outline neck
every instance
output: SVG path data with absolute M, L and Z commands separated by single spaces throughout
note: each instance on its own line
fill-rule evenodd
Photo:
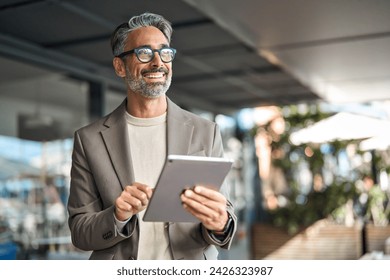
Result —
M 165 113 L 167 109 L 167 102 L 165 94 L 159 97 L 151 99 L 142 97 L 138 95 L 132 94 L 127 94 L 127 112 L 131 115 L 135 117 L 142 118 L 150 118 L 157 117 Z

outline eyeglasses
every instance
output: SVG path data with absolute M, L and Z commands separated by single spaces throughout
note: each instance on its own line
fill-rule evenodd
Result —
M 143 63 L 147 63 L 153 60 L 155 55 L 155 52 L 158 52 L 161 59 L 164 63 L 168 63 L 172 61 L 174 58 L 177 50 L 169 47 L 164 47 L 160 49 L 153 49 L 149 47 L 140 47 L 127 51 L 126 51 L 118 55 L 117 57 L 122 58 L 127 55 L 134 53 L 139 61 Z

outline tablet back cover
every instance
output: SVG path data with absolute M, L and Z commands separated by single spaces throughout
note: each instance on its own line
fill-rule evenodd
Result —
M 169 155 L 167 159 L 152 196 L 143 218 L 144 221 L 163 222 L 200 222 L 196 218 L 186 211 L 182 206 L 180 196 L 184 189 L 191 188 L 196 185 L 210 186 L 214 186 L 219 190 L 231 168 L 233 161 L 229 159 L 206 157 Z

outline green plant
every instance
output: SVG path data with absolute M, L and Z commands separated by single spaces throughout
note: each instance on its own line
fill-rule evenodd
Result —
M 374 185 L 368 192 L 367 210 L 366 211 L 365 216 L 367 220 L 373 220 L 374 225 L 383 226 L 389 224 L 390 214 L 390 205 L 389 198 L 385 192 L 377 185 Z
M 389 220 L 390 208 L 386 194 L 378 188 L 374 188 L 370 191 L 366 209 L 360 213 L 354 212 L 354 205 L 361 194 L 355 185 L 357 180 L 362 177 L 365 170 L 353 170 L 346 176 L 337 175 L 337 170 L 333 170 L 333 178 L 331 182 L 324 183 L 325 157 L 331 157 L 336 161 L 342 153 L 345 153 L 349 145 L 357 145 L 359 141 L 355 140 L 335 141 L 323 144 L 309 143 L 294 146 L 289 140 L 291 133 L 329 116 L 329 114 L 321 113 L 319 107 L 312 107 L 304 113 L 300 113 L 296 106 L 290 106 L 284 117 L 286 124 L 284 133 L 275 137 L 269 124 L 260 128 L 269 133 L 271 140 L 271 151 L 278 151 L 279 156 L 272 159 L 273 166 L 282 169 L 290 191 L 286 198 L 286 203 L 274 209 L 268 209 L 269 221 L 274 225 L 285 228 L 289 233 L 293 234 L 321 219 L 329 218 L 338 223 L 344 223 L 348 217 L 356 218 L 360 215 L 382 224 Z M 296 176 L 305 165 L 311 175 L 312 185 L 309 190 L 303 190 Z M 379 166 L 384 165 L 380 158 L 374 156 L 373 161 Z M 316 186 L 315 177 L 322 179 Z M 259 128 L 254 128 L 253 133 L 259 130 Z
M 336 221 L 344 220 L 346 214 L 343 210 L 346 203 L 351 200 L 355 200 L 359 194 L 351 182 L 339 180 L 339 182 L 335 182 L 324 190 L 319 192 L 312 191 L 304 197 L 301 193 L 295 192 L 289 197 L 289 202 L 287 206 L 277 208 L 273 210 L 269 210 L 270 217 L 271 222 L 276 226 L 285 228 L 290 234 L 294 234 L 300 230 L 309 226 L 318 220 L 331 217 Z

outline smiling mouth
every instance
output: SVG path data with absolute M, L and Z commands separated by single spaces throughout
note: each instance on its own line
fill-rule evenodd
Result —
M 141 72 L 144 78 L 153 79 L 161 79 L 168 75 L 168 70 L 162 67 L 158 68 L 157 68 L 150 70 L 146 70 L 146 69 Z
M 159 79 L 164 77 L 165 75 L 164 73 L 160 72 L 151 72 L 153 73 L 149 73 L 142 75 L 146 78 L 153 79 Z

